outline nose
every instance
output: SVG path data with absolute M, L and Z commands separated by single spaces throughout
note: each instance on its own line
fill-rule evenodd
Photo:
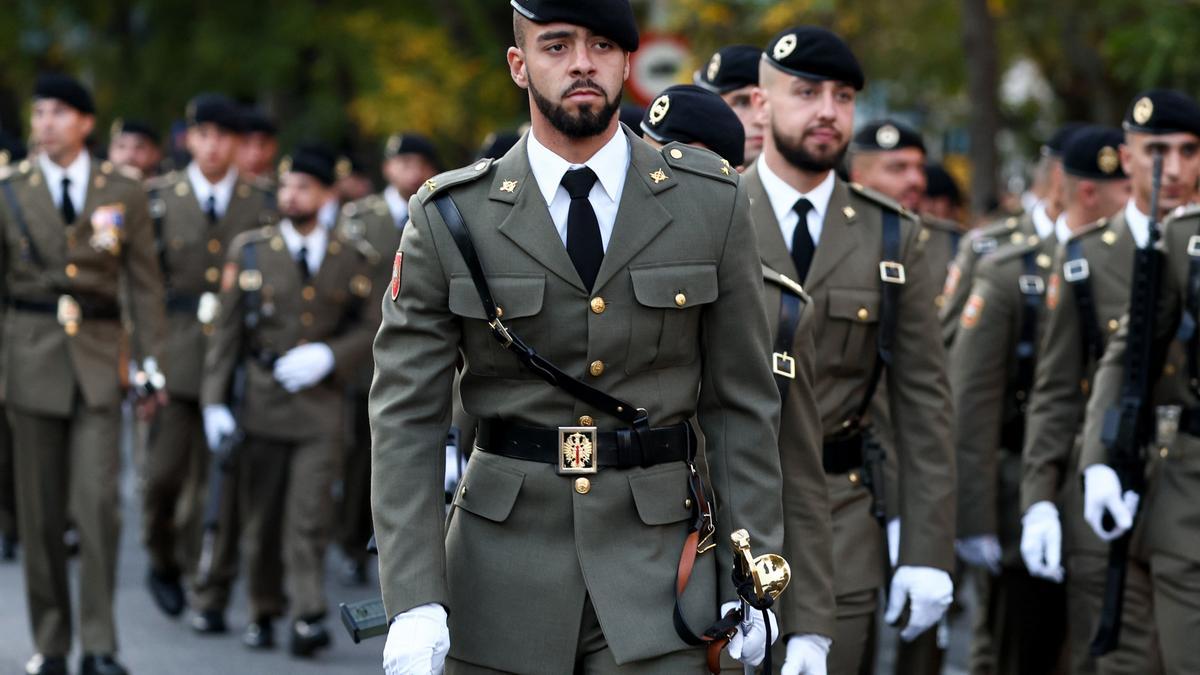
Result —
M 818 111 L 819 116 L 823 119 L 830 120 L 836 118 L 836 108 L 834 98 L 834 93 L 832 88 L 827 88 L 822 94 L 820 100 L 820 107 Z
M 578 76 L 589 76 L 595 73 L 595 65 L 590 56 L 586 42 L 582 41 L 576 43 L 572 53 L 571 70 L 572 74 Z

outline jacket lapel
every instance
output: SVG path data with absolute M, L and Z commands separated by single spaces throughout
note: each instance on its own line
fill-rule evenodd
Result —
M 804 284 L 806 289 L 813 289 L 833 272 L 844 258 L 864 244 L 860 228 L 855 227 L 859 216 L 850 206 L 849 188 L 841 180 L 837 178 L 824 220 L 821 234 L 808 277 Z M 878 251 L 869 254 L 879 256 Z
M 36 161 L 31 159 L 34 163 L 34 170 L 26 181 L 27 189 L 18 191 L 18 199 L 25 211 L 24 216 L 32 244 L 44 260 L 61 260 L 65 250 L 65 226 L 60 213 L 54 204 L 46 180 Z
M 784 275 L 794 280 L 798 280 L 798 274 L 779 225 L 755 164 L 744 173 L 741 180 L 746 183 L 746 189 L 750 204 L 750 210 L 760 248 L 760 257 L 763 263 L 779 274 Z

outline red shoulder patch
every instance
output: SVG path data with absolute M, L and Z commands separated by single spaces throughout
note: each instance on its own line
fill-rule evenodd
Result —
M 403 253 L 398 251 L 395 255 L 390 290 L 392 301 L 397 301 L 401 288 L 401 277 L 403 258 Z

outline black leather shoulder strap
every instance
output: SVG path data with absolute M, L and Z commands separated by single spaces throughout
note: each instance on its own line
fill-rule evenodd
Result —
M 1194 395 L 1200 397 L 1200 354 L 1196 354 L 1200 346 L 1200 331 L 1197 326 L 1200 321 L 1200 227 L 1196 234 L 1190 238 L 1187 249 L 1189 258 L 1185 305 L 1179 335 L 1182 342 L 1187 345 L 1188 386 Z
M 1103 336 L 1101 332 L 1090 279 L 1090 266 L 1079 240 L 1076 238 L 1068 241 L 1066 248 L 1067 258 L 1062 271 L 1063 280 L 1070 285 L 1078 308 L 1083 338 L 1082 353 L 1086 362 L 1098 361 L 1103 354 L 1105 346 Z
M 898 213 L 890 209 L 882 209 L 882 260 L 879 265 L 881 285 L 881 297 L 880 320 L 877 339 L 877 357 L 866 389 L 852 422 L 857 425 L 864 417 L 886 368 L 892 366 L 895 334 L 897 325 L 901 290 L 906 281 L 905 269 L 900 260 L 900 223 Z

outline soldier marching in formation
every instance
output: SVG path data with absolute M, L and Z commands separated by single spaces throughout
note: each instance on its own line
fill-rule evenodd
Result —
M 698 60 L 691 82 L 663 89 L 628 127 L 617 114 L 640 36 L 629 1 L 513 0 L 508 76 L 528 97 L 530 123 L 460 169 L 442 172 L 435 140 L 407 131 L 382 143 L 383 192 L 366 195 L 364 166 L 303 143 L 277 164 L 279 129 L 263 109 L 200 93 L 185 107 L 187 160 L 164 173 L 158 129 L 134 118 L 112 123 L 105 160 L 87 150 L 97 114 L 90 90 L 68 75 L 40 75 L 31 100 L 32 152 L 0 142 L 0 560 L 21 559 L 34 654 L 24 672 L 122 674 L 113 606 L 120 529 L 120 409 L 128 401 L 149 432 L 138 462 L 146 586 L 157 607 L 201 635 L 224 635 L 234 580 L 244 570 L 250 615 L 241 640 L 250 649 L 273 649 L 283 618 L 290 655 L 312 659 L 331 644 L 325 574 L 327 544 L 338 542 L 344 584 L 370 584 L 368 540 L 377 542 L 385 673 L 698 673 L 743 668 L 796 675 L 871 673 L 883 631 L 896 635 L 895 673 L 941 673 L 947 612 L 958 585 L 971 588 L 970 673 L 1196 673 L 1200 612 L 1197 486 L 1200 415 L 1200 105 L 1181 91 L 1150 89 L 1131 100 L 1121 128 L 1070 122 L 1044 142 L 1020 210 L 968 231 L 955 177 L 931 160 L 920 131 L 896 116 L 855 124 L 855 104 L 868 79 L 847 43 L 823 27 L 791 26 L 763 45 L 727 45 Z M 69 534 L 79 542 L 79 620 L 72 615 Z M 79 625 L 79 668 L 67 665 Z

